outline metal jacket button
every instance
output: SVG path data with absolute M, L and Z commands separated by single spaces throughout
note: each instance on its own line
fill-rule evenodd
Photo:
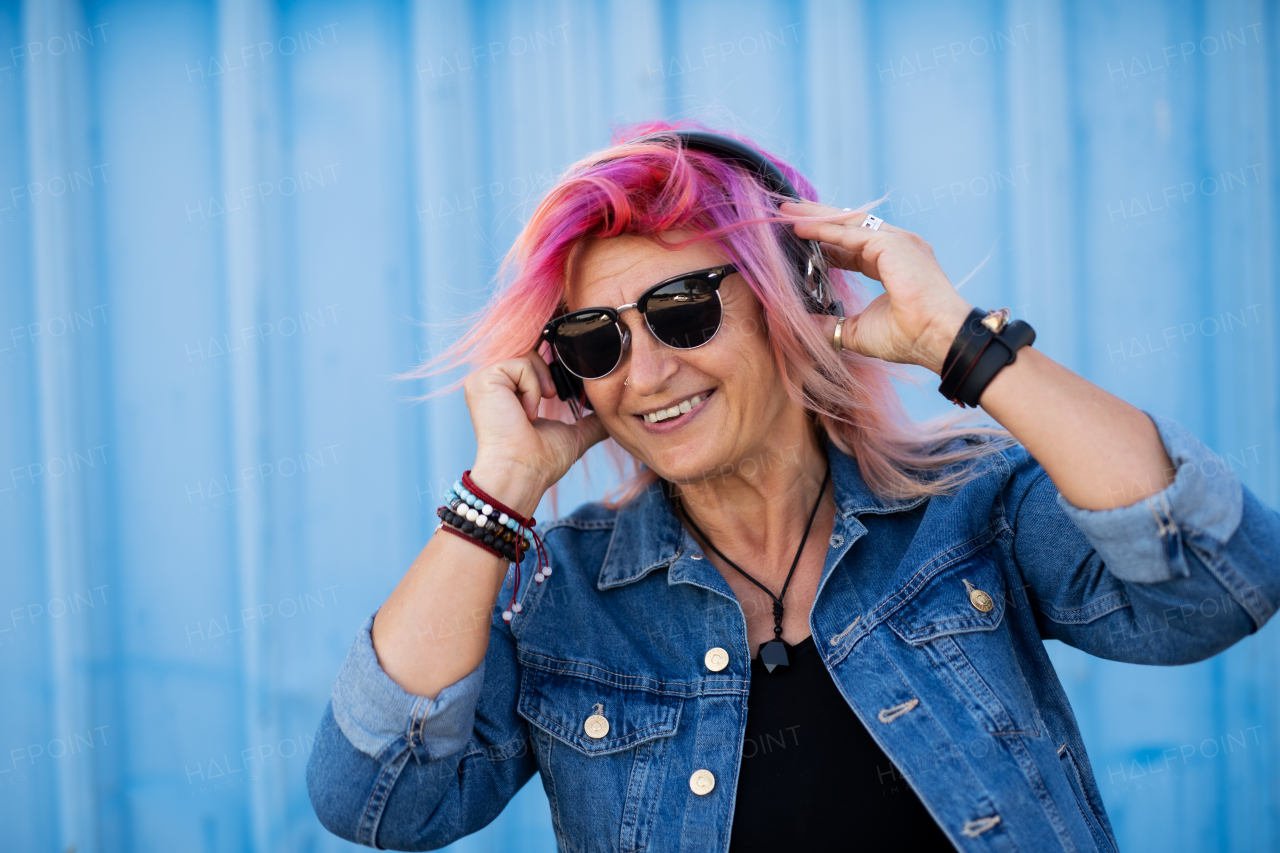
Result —
M 712 773 L 705 769 L 698 769 L 691 776 L 689 782 L 690 787 L 693 792 L 698 795 L 707 795 L 714 787 L 715 783 L 715 779 Z
M 602 738 L 608 734 L 609 728 L 609 722 L 605 717 L 599 714 L 593 714 L 587 718 L 584 724 L 584 728 L 587 735 L 592 738 L 597 739 Z
M 704 660 L 706 666 L 710 671 L 717 672 L 721 671 L 728 665 L 729 657 L 727 651 L 719 647 L 714 647 L 706 652 Z
M 969 598 L 972 606 L 981 612 L 986 613 L 991 611 L 994 607 L 994 603 L 990 595 L 984 591 L 976 588 L 969 591 Z

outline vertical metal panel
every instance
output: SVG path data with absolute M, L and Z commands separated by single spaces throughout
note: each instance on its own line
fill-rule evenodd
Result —
M 35 377 L 38 389 L 30 414 L 35 419 L 39 462 L 26 466 L 28 479 L 41 478 L 38 535 L 44 568 L 41 601 L 48 620 L 43 631 L 48 643 L 48 692 L 40 741 L 51 759 L 60 751 L 63 758 L 54 765 L 54 796 L 46 815 L 58 845 L 97 849 L 100 811 L 93 762 L 88 751 L 68 756 L 70 733 L 93 730 L 91 648 L 85 621 L 54 617 L 63 602 L 73 601 L 73 592 L 89 587 L 85 514 L 88 491 L 73 470 L 76 451 L 93 431 L 81 421 L 88 409 L 81 395 L 78 345 L 60 341 L 53 345 L 33 347 Z M 64 178 L 91 153 L 85 122 L 86 70 L 80 62 L 59 62 L 36 66 L 34 60 L 27 76 L 26 122 L 29 180 L 24 191 L 30 202 L 30 281 L 34 314 L 42 328 L 28 325 L 27 334 L 54 335 L 54 322 L 64 328 L 85 294 L 92 293 L 93 258 L 80 248 L 89 241 L 92 217 L 87 204 L 35 204 L 68 192 Z M 26 3 L 23 8 L 23 42 L 32 54 L 34 43 L 43 46 L 45 32 L 63 32 L 84 23 L 79 11 L 59 4 Z M 29 606 L 26 614 L 34 627 L 37 614 Z M 27 749 L 28 762 L 40 757 Z
M 552 180 L 572 161 L 607 143 L 612 124 L 657 116 L 698 117 L 745 132 L 804 167 L 826 201 L 853 207 L 889 192 L 882 214 L 928 238 L 955 281 L 974 304 L 1007 304 L 1036 326 L 1043 351 L 1137 406 L 1174 416 L 1218 450 L 1264 501 L 1280 503 L 1280 301 L 1275 256 L 1280 154 L 1280 16 L 1269 2 L 1090 4 L 1004 0 L 981 4 L 569 2 L 273 5 L 255 0 L 81 7 L 67 1 L 0 7 L 0 180 L 0 540 L 0 672 L 21 700 L 0 704 L 0 816 L 18 849 L 341 850 L 311 815 L 302 773 L 312 733 L 356 626 L 383 600 L 429 535 L 440 493 L 475 453 L 460 394 L 412 406 L 404 398 L 448 381 L 410 388 L 388 377 L 441 351 L 491 292 L 496 265 Z M 1163 670 L 1106 663 L 1051 643 L 1123 850 L 1272 850 L 1280 841 L 1277 813 L 1280 647 L 1270 626 L 1215 660 Z M 454 849 L 554 849 L 545 796 L 535 779 L 494 823 Z M 563 484 L 560 511 L 597 496 L 616 478 L 601 448 Z M 946 410 L 928 382 L 902 392 L 920 418 Z M 51 319 L 70 316 L 77 332 L 53 335 Z M 78 731 L 79 749 L 51 756 Z M 78 187 L 55 196 L 55 175 Z

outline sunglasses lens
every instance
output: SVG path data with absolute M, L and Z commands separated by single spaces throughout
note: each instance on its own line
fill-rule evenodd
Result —
M 558 357 L 570 371 L 582 378 L 593 379 L 602 377 L 611 372 L 620 360 L 622 353 L 622 342 L 616 322 L 610 313 L 589 309 L 568 315 L 556 329 L 555 348 Z
M 650 294 L 643 309 L 646 320 L 653 334 L 666 345 L 676 348 L 689 349 L 704 345 L 713 338 L 720 326 L 722 318 L 721 302 L 716 293 L 716 284 L 700 278 L 691 278 L 672 282 Z

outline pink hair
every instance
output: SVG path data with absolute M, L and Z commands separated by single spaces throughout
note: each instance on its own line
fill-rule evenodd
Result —
M 576 247 L 588 240 L 628 234 L 652 237 L 682 228 L 698 235 L 682 243 L 658 243 L 676 250 L 695 240 L 711 240 L 736 264 L 762 305 L 769 339 L 788 395 L 810 412 L 838 448 L 857 459 L 865 483 L 877 494 L 890 500 L 950 492 L 977 473 L 971 465 L 950 466 L 989 453 L 1009 440 L 1004 430 L 957 425 L 955 416 L 920 425 L 909 419 L 891 380 L 907 375 L 894 365 L 847 351 L 837 353 L 809 319 L 801 294 L 802 274 L 783 246 L 785 222 L 826 221 L 847 216 L 787 216 L 776 208 L 781 200 L 742 168 L 718 156 L 657 141 L 633 141 L 650 133 L 683 129 L 708 130 L 696 121 L 640 123 L 616 129 L 610 146 L 575 163 L 544 198 L 502 262 L 497 280 L 507 283 L 450 350 L 400 377 L 425 378 L 465 364 L 476 370 L 525 353 L 537 345 L 544 324 L 563 309 L 567 265 Z M 610 439 L 611 453 L 622 469 L 628 459 L 634 471 L 609 506 L 621 506 L 658 479 Z M 850 317 L 860 312 L 868 301 L 863 287 L 849 274 L 832 269 L 831 280 Z M 817 198 L 813 186 L 792 166 L 763 150 L 805 198 Z M 567 406 L 556 399 L 542 401 L 542 416 L 567 417 Z M 983 433 L 999 437 L 996 442 L 950 442 L 956 437 Z

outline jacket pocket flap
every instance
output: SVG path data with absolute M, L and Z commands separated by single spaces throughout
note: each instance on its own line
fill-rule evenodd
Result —
M 907 599 L 887 617 L 888 625 L 904 640 L 913 644 L 922 644 L 943 635 L 967 632 L 992 630 L 1000 624 L 1006 605 L 1005 584 L 999 568 L 981 551 L 940 571 L 913 590 L 909 586 L 901 594 Z
M 654 738 L 669 736 L 675 733 L 683 700 L 679 697 L 662 694 L 646 689 L 611 685 L 594 679 L 524 667 L 517 710 L 529 722 L 587 755 L 601 755 L 627 749 Z M 594 736 L 588 735 L 589 718 Z M 605 726 L 593 718 L 604 717 Z

